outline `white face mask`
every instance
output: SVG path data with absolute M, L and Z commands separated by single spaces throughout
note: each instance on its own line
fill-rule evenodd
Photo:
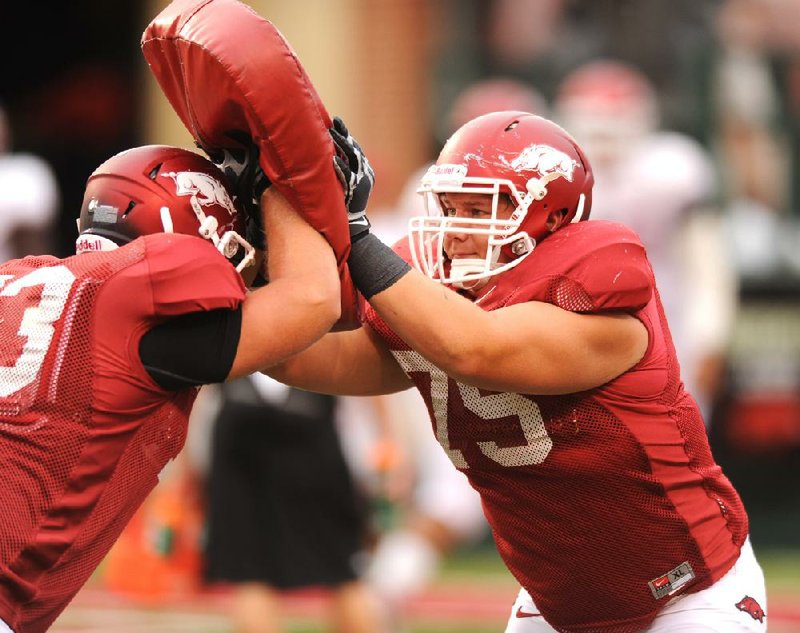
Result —
M 434 165 L 423 178 L 418 192 L 424 196 L 426 215 L 412 217 L 409 221 L 409 239 L 412 261 L 415 267 L 430 278 L 440 282 L 473 291 L 483 286 L 489 278 L 517 266 L 533 249 L 536 242 L 519 228 L 533 199 L 530 194 L 520 194 L 512 182 L 486 178 L 472 178 L 464 176 L 453 166 L 438 166 Z M 482 219 L 444 216 L 438 196 L 444 193 L 467 193 L 492 196 L 491 217 Z M 461 258 L 450 261 L 444 251 L 445 235 L 454 233 L 484 235 L 488 238 L 485 256 L 476 258 Z M 501 199 L 501 189 L 509 191 L 514 210 L 509 218 L 498 218 L 498 206 Z M 511 243 L 517 258 L 501 263 L 501 249 Z
M 535 248 L 537 241 L 521 228 L 531 204 L 547 195 L 548 179 L 529 179 L 527 192 L 520 192 L 510 180 L 458 176 L 454 176 L 451 168 L 444 177 L 438 175 L 433 166 L 423 179 L 418 192 L 424 196 L 426 215 L 412 217 L 409 221 L 409 240 L 412 262 L 417 269 L 436 281 L 472 291 L 483 287 L 489 278 L 507 271 L 520 264 Z M 445 216 L 439 202 L 439 195 L 444 193 L 466 193 L 492 196 L 491 217 L 484 219 Z M 444 251 L 445 237 L 452 233 L 483 235 L 488 237 L 486 251 L 484 257 L 449 259 Z M 498 218 L 499 203 L 503 193 L 508 193 L 514 210 L 508 218 Z M 585 195 L 581 193 L 572 223 L 584 219 Z M 501 257 L 504 248 L 509 257 Z

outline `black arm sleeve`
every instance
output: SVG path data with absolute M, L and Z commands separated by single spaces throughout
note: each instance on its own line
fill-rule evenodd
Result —
M 242 313 L 240 306 L 233 310 L 221 309 L 193 313 L 172 318 L 148 331 L 141 339 L 139 350 L 141 361 L 152 379 L 164 389 L 177 390 L 199 385 L 222 382 L 227 378 L 236 355 L 241 331 Z

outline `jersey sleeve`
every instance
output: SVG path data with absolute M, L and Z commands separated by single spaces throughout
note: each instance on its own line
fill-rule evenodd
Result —
M 643 308 L 652 298 L 656 282 L 644 247 L 634 232 L 620 224 L 603 221 L 588 221 L 566 227 L 541 242 L 527 261 L 510 272 L 500 283 L 507 288 L 500 294 L 511 298 L 504 303 L 518 303 L 524 301 L 543 301 L 573 312 L 592 313 L 611 311 L 635 312 Z
M 643 246 L 634 244 L 615 242 L 603 246 L 594 251 L 584 266 L 575 271 L 572 277 L 583 289 L 589 297 L 594 311 L 609 311 L 614 310 L 637 311 L 644 307 L 651 299 L 654 287 L 652 274 Z
M 76 255 L 76 262 L 90 267 L 87 279 L 91 279 L 93 267 L 106 276 L 96 291 L 91 315 L 92 365 L 97 375 L 102 377 L 103 389 L 97 396 L 109 410 L 133 411 L 161 405 L 165 396 L 165 388 L 153 379 L 147 368 L 158 363 L 140 354 L 140 343 L 147 332 L 179 317 L 196 314 L 198 319 L 213 311 L 232 312 L 244 302 L 246 292 L 240 276 L 230 262 L 209 242 L 197 236 L 161 233 L 141 237 L 112 252 Z M 220 351 L 221 340 L 204 340 L 202 332 L 193 345 L 207 356 L 214 372 L 196 373 L 201 367 L 186 371 L 171 364 L 158 368 L 189 378 L 216 377 L 227 373 L 229 360 Z M 184 356 L 190 331 L 188 327 L 180 336 L 166 337 L 158 340 L 174 355 Z M 219 331 L 206 332 L 206 336 L 219 337 Z M 112 272 L 103 272 L 103 267 L 117 269 Z
M 215 248 L 210 242 L 195 237 L 175 234 L 146 235 L 146 258 L 150 280 L 154 315 L 158 317 L 169 317 L 195 312 L 224 308 L 233 309 L 243 302 L 246 292 L 242 279 L 235 269 Z

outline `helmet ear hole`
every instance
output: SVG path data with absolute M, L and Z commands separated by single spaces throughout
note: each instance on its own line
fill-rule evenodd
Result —
M 560 228 L 569 212 L 568 208 L 560 208 L 552 211 L 548 214 L 545 226 L 551 232 L 553 232 L 559 228 Z

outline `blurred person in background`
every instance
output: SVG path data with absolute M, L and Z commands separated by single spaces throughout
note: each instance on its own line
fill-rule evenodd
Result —
M 706 139 L 722 169 L 728 227 L 738 273 L 744 278 L 758 281 L 783 275 L 800 276 L 800 259 L 796 246 L 800 224 L 800 94 L 797 87 L 800 70 L 800 38 L 796 26 L 800 17 L 800 4 L 792 0 L 725 0 L 718 8 L 707 58 L 698 60 L 706 99 Z
M 566 76 L 559 87 L 554 104 L 554 117 L 571 132 L 591 159 L 595 178 L 592 218 L 620 222 L 632 228 L 643 241 L 657 281 L 687 391 L 697 399 L 707 424 L 711 421 L 712 408 L 724 376 L 726 350 L 730 339 L 737 305 L 737 280 L 720 210 L 720 189 L 715 164 L 700 143 L 684 134 L 661 128 L 659 99 L 650 80 L 632 64 L 604 59 L 583 64 Z
M 50 165 L 44 159 L 29 153 L 16 153 L 12 151 L 12 133 L 6 113 L 0 104 L 0 262 L 23 257 L 30 254 L 46 254 L 52 251 L 51 235 L 59 207 L 59 193 L 57 181 Z
M 410 602 L 425 591 L 435 579 L 444 559 L 458 548 L 476 544 L 488 535 L 488 525 L 484 517 L 479 496 L 466 479 L 452 464 L 431 435 L 430 424 L 424 401 L 415 390 L 406 390 L 396 394 L 371 398 L 341 397 L 342 421 L 356 430 L 349 430 L 349 457 L 358 478 L 371 501 L 372 522 L 375 544 L 368 558 L 365 577 L 379 602 L 382 628 L 389 631 L 403 630 Z
M 440 35 L 441 49 L 436 89 L 440 95 L 441 121 L 448 105 L 463 87 L 481 76 L 503 75 L 534 85 L 551 104 L 563 78 L 575 68 L 596 58 L 612 58 L 621 60 L 641 68 L 656 86 L 667 127 L 697 136 L 697 110 L 703 94 L 688 82 L 696 69 L 698 52 L 707 47 L 709 30 L 719 0 L 673 0 L 669 2 L 635 2 L 628 0 L 444 0 L 452 19 Z
M 282 621 L 281 602 L 286 591 L 315 588 L 324 590 L 328 607 L 327 630 L 343 633 L 379 633 L 377 602 L 361 579 L 368 533 L 366 500 L 356 485 L 342 451 L 335 418 L 336 398 L 287 387 L 260 373 L 217 387 L 205 387 L 201 416 L 192 416 L 193 430 L 210 423 L 210 460 L 205 478 L 206 537 L 204 551 L 204 580 L 210 584 L 220 583 L 234 588 L 233 629 L 240 633 L 277 633 L 286 629 Z
M 433 581 L 444 558 L 457 548 L 474 545 L 489 535 L 489 527 L 484 517 L 479 494 L 471 487 L 465 476 L 455 468 L 430 433 L 430 423 L 424 401 L 416 390 L 410 389 L 401 393 L 369 399 L 344 397 L 345 405 L 352 413 L 347 417 L 364 418 L 361 425 L 377 423 L 378 437 L 373 449 L 376 460 L 372 481 L 378 484 L 371 489 L 390 505 L 391 518 L 377 528 L 387 530 L 380 538 L 371 558 L 367 577 L 386 606 L 389 626 L 401 626 L 403 609 L 414 595 L 419 595 Z M 545 115 L 548 109 L 545 99 L 532 85 L 506 77 L 488 77 L 468 85 L 453 101 L 446 118 L 446 137 L 476 116 L 502 110 L 518 110 Z M 394 208 L 377 210 L 372 216 L 374 233 L 387 243 L 392 244 L 407 235 L 409 219 L 422 213 L 424 202 L 417 191 L 421 178 L 430 166 L 430 162 L 412 173 Z
M 726 391 L 718 405 L 718 423 L 712 429 L 712 444 L 749 508 L 756 543 L 783 548 L 800 546 L 800 470 L 796 469 L 800 453 L 800 336 L 800 222 L 800 29 L 800 4 L 795 0 L 725 0 L 719 3 L 705 57 L 697 59 L 697 88 L 705 99 L 705 140 L 722 169 L 726 220 L 725 235 L 732 249 L 740 288 L 739 311 L 729 356 L 730 368 Z

